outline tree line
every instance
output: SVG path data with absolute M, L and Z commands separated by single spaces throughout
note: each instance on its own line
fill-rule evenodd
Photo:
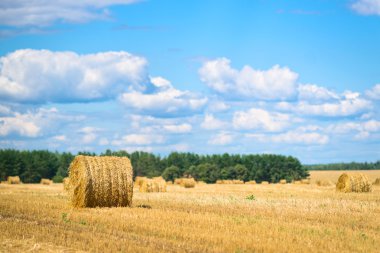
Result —
M 306 167 L 302 166 L 297 158 L 290 156 L 268 154 L 256 155 L 234 155 L 228 154 L 200 155 L 192 153 L 185 153 L 173 152 L 164 157 L 146 152 L 137 152 L 129 153 L 125 151 L 115 151 L 107 150 L 99 155 L 102 156 L 125 156 L 130 158 L 134 172 L 134 176 L 145 176 L 149 177 L 162 176 L 167 180 L 173 180 L 180 177 L 191 177 L 209 183 L 214 183 L 219 179 L 237 179 L 245 181 L 256 180 L 257 182 L 266 181 L 275 183 L 282 179 L 289 181 L 305 178 L 309 175 Z M 60 153 L 44 150 L 22 151 L 10 149 L 0 149 L 0 180 L 6 180 L 8 176 L 20 176 L 21 180 L 26 183 L 37 183 L 43 178 L 49 178 L 56 182 L 61 182 L 63 178 L 68 176 L 68 168 L 75 155 L 67 152 Z M 80 152 L 78 154 L 95 156 L 95 153 L 85 152 Z

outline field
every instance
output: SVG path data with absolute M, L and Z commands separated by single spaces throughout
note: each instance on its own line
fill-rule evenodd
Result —
M 308 185 L 200 185 L 188 190 L 178 186 L 168 186 L 168 193 L 140 193 L 135 189 L 133 208 L 108 208 L 72 209 L 68 204 L 66 195 L 61 184 L 45 185 L 6 185 L 0 184 L 0 252 L 75 252 L 82 251 L 105 252 L 333 252 L 378 252 L 380 245 L 380 187 L 375 185 L 373 193 L 336 193 L 334 187 L 319 187 L 314 184 Z M 311 172 L 313 182 L 319 176 L 335 181 L 335 172 Z M 380 176 L 380 170 L 371 176 L 371 181 Z

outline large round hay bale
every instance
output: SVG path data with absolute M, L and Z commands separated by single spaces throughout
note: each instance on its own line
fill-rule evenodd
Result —
M 336 186 L 336 190 L 340 192 L 346 192 L 344 193 L 351 192 L 371 192 L 372 190 L 372 185 L 369 181 L 368 177 L 364 174 L 360 173 L 343 173 L 339 178 L 337 183 Z
M 286 184 L 288 182 L 284 179 L 281 179 L 279 182 L 279 184 Z
M 97 207 L 130 206 L 132 205 L 133 188 L 133 170 L 130 160 L 126 157 L 96 156 L 86 156 L 78 155 L 72 162 L 69 169 L 70 186 L 70 192 L 71 202 L 74 207 Z
M 21 182 L 20 177 L 18 176 L 9 176 L 7 179 L 8 184 L 20 184 Z
M 376 179 L 373 184 L 374 185 L 380 185 L 380 178 L 376 178 Z
M 52 180 L 48 179 L 42 178 L 40 182 L 40 184 L 47 185 L 49 185 L 53 183 Z
M 182 181 L 181 185 L 186 188 L 194 188 L 196 184 L 196 180 L 195 182 L 194 178 L 183 178 Z
M 155 191 L 154 182 L 152 179 L 148 179 L 148 178 L 142 181 L 141 182 L 141 183 L 139 187 L 139 191 L 142 192 L 153 192 Z

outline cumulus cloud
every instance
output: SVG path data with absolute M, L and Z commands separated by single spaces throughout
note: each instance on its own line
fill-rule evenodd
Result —
M 361 97 L 359 93 L 351 92 L 347 91 L 340 98 L 330 102 L 323 102 L 315 103 L 307 101 L 300 101 L 297 103 L 281 102 L 276 105 L 277 109 L 286 111 L 290 111 L 301 114 L 313 116 L 338 117 L 355 115 L 366 112 L 372 108 L 372 103 L 369 101 Z
M 366 91 L 365 94 L 371 99 L 376 100 L 380 100 L 380 84 L 376 84 L 372 89 Z
M 121 140 L 115 140 L 111 143 L 116 146 L 127 145 L 142 145 L 159 144 L 164 142 L 165 140 L 164 136 L 155 134 L 129 134 L 122 137 Z
M 189 91 L 182 91 L 174 88 L 169 81 L 162 79 L 152 79 L 152 83 L 155 87 L 151 93 L 136 91 L 126 92 L 121 95 L 119 99 L 126 106 L 144 114 L 149 114 L 157 116 L 174 116 L 178 115 L 182 116 L 189 113 L 200 112 L 206 104 L 208 100 L 207 98 Z
M 82 127 L 78 132 L 83 135 L 82 136 L 81 140 L 82 144 L 89 144 L 93 142 L 97 139 L 98 135 L 97 133 L 100 129 L 93 127 Z
M 137 2 L 137 0 L 83 0 L 79 1 L 69 0 L 54 1 L 46 0 L 32 0 L 28 1 L 22 0 L 2 0 L 0 3 L 0 25 L 20 27 L 27 26 L 44 27 L 52 25 L 57 22 L 64 23 L 82 23 L 98 19 L 104 19 L 109 17 L 110 13 L 106 8 L 115 5 L 123 5 Z
M 252 108 L 247 111 L 238 111 L 234 113 L 233 120 L 233 125 L 235 129 L 241 129 L 246 130 L 255 129 L 272 132 L 280 131 L 287 127 L 291 121 L 290 115 L 286 114 L 274 112 L 270 112 L 263 109 Z
M 231 67 L 229 58 L 219 58 L 217 59 L 205 62 L 199 70 L 200 79 L 212 89 L 222 94 L 230 96 L 249 98 L 254 98 L 262 100 L 283 100 L 291 98 L 296 94 L 296 82 L 298 78 L 298 74 L 290 70 L 289 68 L 276 65 L 267 70 L 256 70 L 249 66 L 244 66 L 240 71 Z
M 53 138 L 54 140 L 62 142 L 62 141 L 66 141 L 67 139 L 65 135 L 55 135 L 57 136 L 53 136 Z
M 201 122 L 201 127 L 204 129 L 208 130 L 212 130 L 224 128 L 227 124 L 227 123 L 214 117 L 212 114 L 206 114 L 202 123 Z
M 167 131 L 173 133 L 187 133 L 191 132 L 192 128 L 192 126 L 191 125 L 187 123 L 182 123 L 184 124 L 179 124 L 175 125 L 175 124 L 168 125 L 164 125 L 163 128 Z
M 362 15 L 380 15 L 380 0 L 356 0 L 351 6 L 352 9 L 356 12 Z
M 221 132 L 216 135 L 213 136 L 209 139 L 208 144 L 215 145 L 225 145 L 230 144 L 233 140 L 233 135 L 229 133 L 225 132 Z
M 343 134 L 347 134 L 356 133 L 355 138 L 358 139 L 363 139 L 369 137 L 371 133 L 375 133 L 380 132 L 380 121 L 376 120 L 367 120 L 369 121 L 355 122 L 349 122 L 330 124 L 332 125 L 327 126 L 325 131 L 329 133 L 338 134 L 342 135 Z
M 145 88 L 143 84 L 148 80 L 146 69 L 147 62 L 144 58 L 127 53 L 122 51 L 118 52 L 106 52 L 94 54 L 80 55 L 73 52 L 55 52 L 47 50 L 37 50 L 25 49 L 16 51 L 0 58 L 0 98 L 13 101 L 42 103 L 47 102 L 76 102 L 91 101 L 113 99 L 121 93 L 130 89 L 141 90 Z
M 314 84 L 304 84 L 298 86 L 298 99 L 304 101 L 322 101 L 335 99 L 339 99 L 339 96 L 335 93 L 331 91 L 324 87 L 319 86 Z

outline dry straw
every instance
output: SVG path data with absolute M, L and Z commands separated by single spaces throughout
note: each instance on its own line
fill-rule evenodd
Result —
M 288 182 L 284 179 L 282 179 L 278 182 L 281 184 L 286 184 Z
M 244 181 L 240 180 L 232 180 L 232 183 L 235 184 L 244 184 Z
M 301 182 L 303 184 L 310 184 L 310 179 L 302 179 Z
M 135 181 L 135 185 L 139 186 L 140 188 L 142 183 L 144 183 L 142 182 L 148 178 L 146 177 L 136 176 Z
M 64 190 L 69 191 L 70 187 L 70 181 L 69 177 L 65 177 L 63 180 L 63 184 Z
M 179 185 L 183 184 L 182 183 L 183 178 L 177 178 L 174 180 L 174 184 Z
M 196 184 L 196 180 L 195 182 L 194 178 L 183 178 L 181 184 L 183 187 L 188 188 L 194 188 Z
M 270 183 L 267 181 L 262 181 L 261 184 L 264 185 L 268 185 Z
M 256 184 L 256 181 L 254 180 L 249 181 L 245 182 L 245 184 Z
M 144 178 L 141 182 L 139 186 L 139 191 L 142 192 L 166 192 L 166 186 L 167 186 L 166 182 L 163 178 L 159 177 L 156 177 L 152 179 Z
M 292 183 L 294 184 L 298 184 L 296 185 L 301 184 L 303 183 L 299 180 L 297 180 Z
M 332 181 L 323 179 L 321 180 L 317 180 L 316 183 L 318 186 L 330 186 L 334 185 Z
M 18 176 L 9 176 L 7 179 L 8 184 L 20 184 L 21 182 L 20 177 Z
M 70 166 L 70 172 L 69 176 L 70 180 L 70 190 L 71 202 L 74 207 L 102 207 L 125 206 L 132 206 L 133 186 L 133 171 L 130 160 L 126 157 L 114 157 L 104 156 L 100 157 L 96 156 L 84 156 L 80 155 L 75 157 Z
M 336 186 L 336 190 L 340 192 L 346 192 L 344 193 L 351 192 L 371 192 L 372 190 L 372 186 L 368 178 L 365 174 L 359 173 L 343 173 L 339 178 L 337 183 Z
M 380 178 L 376 178 L 376 179 L 373 184 L 374 185 L 380 185 Z
M 48 179 L 42 178 L 40 182 L 40 184 L 47 185 L 49 185 L 53 183 L 52 180 Z

